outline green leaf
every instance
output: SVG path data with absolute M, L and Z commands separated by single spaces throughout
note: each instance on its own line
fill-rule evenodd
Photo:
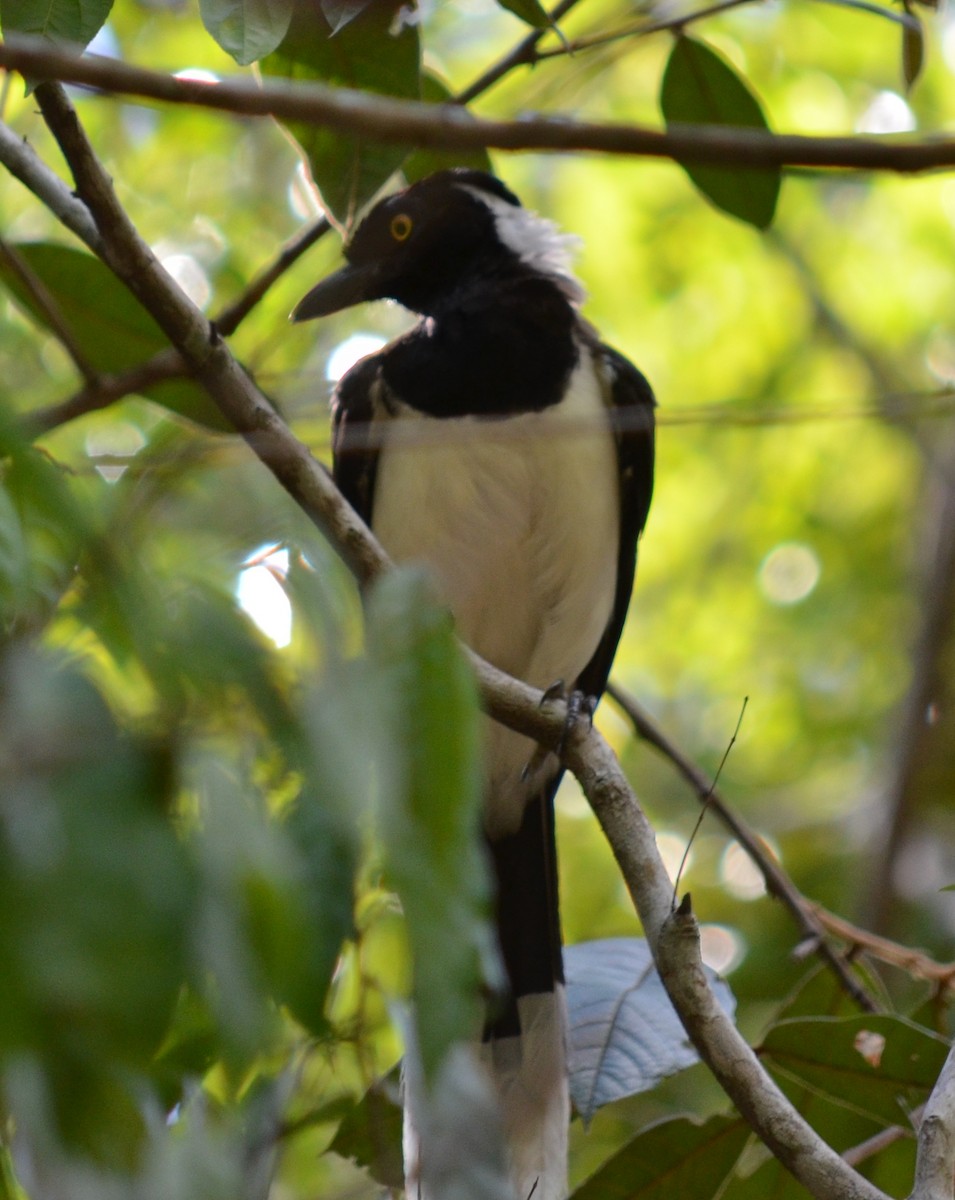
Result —
M 551 24 L 550 17 L 538 0 L 498 0 L 499 5 L 512 13 L 528 24 L 536 28 L 546 28 Z
M 269 54 L 277 48 L 286 34 L 295 4 L 295 0 L 200 0 L 200 13 L 205 27 L 218 44 L 241 65 L 248 65 Z
M 814 1094 L 883 1123 L 903 1122 L 907 1111 L 923 1100 L 934 1084 L 948 1052 L 946 1040 L 902 1017 L 866 1015 L 846 1019 L 823 1017 L 782 1021 L 771 1029 L 759 1050 L 763 1063 L 784 1082 L 810 1088 Z
M 374 588 L 367 611 L 371 661 L 382 670 L 384 721 L 391 737 L 395 759 L 381 789 L 380 824 L 386 878 L 399 895 L 406 915 L 413 962 L 414 1015 L 426 1078 L 431 1078 L 452 1044 L 473 1035 L 480 1024 L 480 993 L 490 980 L 501 981 L 490 928 L 491 892 L 481 838 L 482 781 L 479 713 L 475 683 L 453 632 L 450 614 L 435 598 L 428 576 L 417 570 L 391 572 Z
M 763 129 L 769 128 L 760 104 L 745 82 L 726 61 L 704 43 L 681 35 L 676 39 L 665 69 L 661 86 L 660 106 L 668 128 L 677 124 L 711 125 Z M 726 168 L 683 162 L 682 166 L 698 189 L 718 208 L 761 229 L 767 228 L 773 220 L 782 178 L 780 169 Z
M 5 36 L 17 33 L 41 36 L 55 44 L 85 47 L 104 25 L 112 7 L 112 0 L 0 0 L 0 25 Z
M 287 35 L 278 50 L 260 64 L 264 73 L 416 100 L 420 94 L 420 52 L 418 28 L 400 19 L 402 0 L 381 0 L 362 9 L 344 24 L 334 29 L 317 5 L 297 4 Z M 408 151 L 404 147 L 373 142 L 302 122 L 288 122 L 286 127 L 302 150 L 327 211 L 339 222 L 350 227 L 359 211 L 402 163 Z
M 911 90 L 921 74 L 924 65 L 925 47 L 923 26 L 918 16 L 913 10 L 910 4 L 906 3 L 904 7 L 908 19 L 902 30 L 902 71 L 907 90 Z
M 187 853 L 167 817 L 174 784 L 167 749 L 121 731 L 93 686 L 70 664 L 17 647 L 5 654 L 0 712 L 0 758 L 17 766 L 7 772 L 0 798 L 0 1032 L 0 1057 L 13 1053 L 43 1072 L 60 1136 L 87 1155 L 128 1169 L 137 1155 L 144 1129 L 132 1081 L 136 1072 L 147 1070 L 166 1030 L 186 968 L 195 879 Z
M 573 1192 L 572 1200 L 667 1200 L 671 1197 L 691 1196 L 698 1200 L 719 1196 L 750 1135 L 748 1127 L 739 1118 L 716 1116 L 701 1124 L 689 1118 L 665 1120 L 645 1128 Z
M 354 879 L 357 863 L 357 829 L 346 820 L 347 809 L 340 795 L 333 798 L 334 782 L 329 786 L 329 773 L 318 760 L 283 828 L 299 855 L 299 908 L 302 918 L 302 938 L 279 998 L 284 1000 L 301 1023 L 313 1033 L 327 1032 L 324 1010 L 325 999 L 342 942 L 352 931 Z M 337 731 L 339 744 L 360 752 L 341 730 Z M 330 708 L 330 694 L 326 694 L 326 705 Z
M 402 167 L 403 174 L 409 183 L 424 178 L 438 170 L 460 166 L 489 172 L 493 172 L 493 166 L 486 148 L 476 148 L 472 150 L 449 151 L 427 148 L 417 148 L 409 154 Z M 445 82 L 433 72 L 424 69 L 421 76 L 422 100 L 434 104 L 445 104 L 453 101 L 453 95 Z
M 397 1068 L 391 1076 L 374 1085 L 346 1115 L 329 1147 L 331 1151 L 367 1169 L 377 1182 L 397 1192 L 404 1188 L 404 1173 L 402 1151 L 402 1128 L 403 1112 L 398 1096 L 398 1073 Z
M 101 372 L 117 372 L 139 365 L 170 344 L 155 321 L 103 263 L 91 255 L 60 243 L 17 243 L 17 252 L 50 293 L 68 327 L 94 367 Z M 231 429 L 213 402 L 198 385 L 186 380 L 161 383 L 145 389 L 142 394 L 185 417 L 219 431 Z M 0 260 L 0 278 L 18 302 L 42 326 L 51 329 L 49 321 L 21 280 Z

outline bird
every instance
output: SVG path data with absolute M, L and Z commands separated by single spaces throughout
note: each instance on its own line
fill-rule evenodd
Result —
M 550 696 L 561 691 L 571 698 L 570 710 L 591 709 L 604 691 L 633 590 L 638 540 L 646 523 L 653 488 L 655 399 L 646 378 L 581 316 L 584 290 L 572 271 L 576 238 L 522 205 L 512 189 L 490 172 L 462 167 L 440 170 L 376 201 L 344 246 L 345 264 L 311 289 L 290 315 L 298 323 L 370 301 L 393 300 L 419 317 L 414 326 L 346 371 L 331 396 L 333 478 L 394 562 L 422 562 L 431 570 L 463 641 L 487 661 Z M 517 1200 L 561 1200 L 566 1194 L 567 1131 L 570 1111 L 555 829 L 554 798 L 563 770 L 558 756 L 488 719 L 484 742 L 484 833 L 493 869 L 497 935 L 508 983 L 507 999 L 488 1014 L 482 1041 L 500 1103 L 511 1179 Z

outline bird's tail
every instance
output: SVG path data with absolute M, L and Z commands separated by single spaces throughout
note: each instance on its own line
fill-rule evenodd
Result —
M 497 889 L 497 918 L 500 942 L 510 988 L 506 1004 L 485 1026 L 482 1057 L 490 1066 L 501 1106 L 507 1147 L 518 1200 L 563 1200 L 567 1192 L 567 1140 L 569 1117 L 567 1070 L 567 1027 L 561 945 L 553 793 L 553 785 L 528 805 L 520 830 L 490 844 Z
M 558 898 L 553 800 L 554 785 L 528 805 L 519 831 L 488 843 L 497 887 L 497 918 L 500 945 L 509 982 L 508 998 L 487 1021 L 481 1045 L 459 1045 L 427 1100 L 412 1039 L 406 1049 L 404 1076 L 405 1109 L 404 1150 L 407 1195 L 415 1200 L 456 1200 L 460 1197 L 500 1200 L 505 1194 L 516 1200 L 564 1200 L 567 1194 L 567 1139 L 569 1119 L 566 1042 L 567 1036 Z

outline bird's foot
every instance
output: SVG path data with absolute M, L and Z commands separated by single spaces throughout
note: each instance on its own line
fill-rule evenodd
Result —
M 574 688 L 569 693 L 564 682 L 561 678 L 545 689 L 540 702 L 541 706 L 558 699 L 566 702 L 566 714 L 563 728 L 555 753 L 562 759 L 569 735 L 582 716 L 586 717 L 589 724 L 592 724 L 597 698 Z

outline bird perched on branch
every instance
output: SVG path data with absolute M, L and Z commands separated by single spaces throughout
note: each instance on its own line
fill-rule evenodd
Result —
M 638 541 L 650 505 L 653 471 L 653 395 L 645 379 L 624 357 L 604 344 L 578 312 L 584 291 L 571 272 L 568 236 L 525 208 L 499 179 L 481 171 L 458 169 L 439 172 L 375 204 L 345 249 L 347 265 L 317 285 L 292 313 L 295 321 L 324 316 L 364 301 L 389 298 L 422 316 L 411 330 L 353 367 L 339 382 L 334 397 L 334 478 L 394 560 L 429 563 L 465 642 L 497 667 L 543 690 L 562 680 L 570 694 L 596 699 L 603 693 L 630 599 Z M 485 829 L 495 874 L 498 936 L 511 992 L 505 1006 L 490 1016 L 483 1035 L 503 1114 L 511 1174 L 518 1200 L 560 1200 L 566 1193 L 566 1144 L 569 1109 L 553 801 L 562 765 L 521 735 L 489 722 L 486 738 Z M 389 437 L 415 424 L 440 437 Z

